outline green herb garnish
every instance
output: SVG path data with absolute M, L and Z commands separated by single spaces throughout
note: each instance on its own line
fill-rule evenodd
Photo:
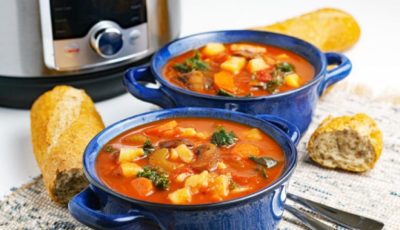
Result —
M 237 97 L 235 95 L 228 92 L 222 89 L 219 89 L 217 93 L 217 95 L 221 96 L 230 97 Z
M 105 152 L 110 153 L 117 151 L 119 151 L 110 145 L 107 145 L 104 150 Z
M 239 185 L 231 178 L 229 182 L 229 189 L 232 190 L 233 190 L 239 187 Z
M 151 180 L 154 185 L 155 186 L 160 189 L 164 190 L 168 189 L 170 182 L 167 175 L 156 168 L 152 168 L 147 166 L 143 168 L 143 171 L 140 171 L 137 175 L 137 177 L 143 177 Z
M 223 127 L 219 127 L 213 134 L 211 138 L 211 142 L 219 147 L 227 147 L 232 145 L 237 141 L 237 137 L 236 136 L 232 131 L 228 133 L 227 132 Z
M 143 150 L 145 154 L 145 155 L 149 155 L 151 153 L 155 150 L 155 148 L 151 142 L 150 140 L 146 140 L 143 145 Z
M 182 73 L 187 73 L 191 71 L 192 69 L 192 68 L 184 63 L 180 63 L 176 64 L 172 67 L 176 70 Z
M 200 53 L 197 49 L 194 56 L 185 60 L 183 63 L 179 63 L 174 65 L 173 68 L 182 73 L 186 73 L 190 72 L 194 70 L 207 70 L 208 68 L 208 64 L 202 60 L 200 56 Z
M 268 81 L 266 84 L 266 91 L 267 89 L 269 93 L 276 93 L 278 92 L 278 88 L 284 83 L 284 78 L 285 74 L 283 72 L 277 71 L 273 71 L 272 74 L 272 80 Z
M 275 160 L 275 159 L 265 156 L 259 157 L 253 156 L 249 156 L 249 159 L 256 163 L 265 167 L 269 169 L 277 165 L 278 161 Z
M 275 70 L 270 74 L 272 75 L 272 79 L 266 83 L 266 87 L 265 88 L 269 93 L 273 94 L 278 92 L 278 88 L 284 83 L 284 80 L 285 76 L 294 72 L 294 66 L 287 62 L 277 63 Z
M 283 63 L 279 63 L 276 65 L 276 69 L 281 72 L 285 73 L 289 73 L 294 72 L 294 66 L 287 62 L 281 62 Z

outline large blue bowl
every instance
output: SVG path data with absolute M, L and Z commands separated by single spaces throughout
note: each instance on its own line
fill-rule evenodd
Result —
M 337 53 L 323 53 L 311 44 L 296 38 L 276 33 L 256 31 L 239 30 L 237 31 L 222 31 L 210 32 L 193 35 L 173 41 L 162 48 L 154 55 L 150 66 L 132 68 L 127 71 L 124 78 L 124 83 L 126 88 L 131 94 L 140 99 L 146 101 L 156 104 L 164 108 L 182 107 L 189 106 L 222 108 L 252 114 L 270 114 L 277 115 L 293 123 L 304 133 L 311 122 L 312 115 L 317 101 L 319 97 L 329 85 L 336 83 L 346 77 L 351 72 L 351 62 L 344 56 Z M 291 51 L 305 58 L 315 68 L 315 76 L 309 83 L 297 89 L 286 92 L 273 95 L 250 98 L 235 98 L 205 95 L 183 89 L 172 84 L 163 78 L 162 74 L 162 70 L 164 66 L 171 58 L 190 50 L 199 48 L 210 42 L 232 43 L 237 42 L 251 42 L 264 44 L 277 47 Z M 139 83 L 142 82 L 161 83 L 159 89 L 151 88 Z M 327 65 L 336 64 L 337 68 L 327 71 Z
M 235 229 L 275 229 L 283 213 L 288 181 L 294 170 L 297 160 L 297 152 L 295 146 L 299 140 L 300 134 L 297 128 L 283 119 L 268 115 L 253 116 L 241 113 L 226 110 L 216 109 L 188 108 L 181 108 L 152 112 L 134 116 L 116 123 L 108 127 L 94 138 L 87 147 L 84 154 L 84 171 L 90 183 L 89 187 L 74 197 L 69 204 L 70 213 L 79 221 L 91 227 L 98 229 L 176 229 L 181 230 L 186 229 L 190 230 L 203 229 L 228 230 Z M 282 175 L 269 186 L 247 196 L 227 201 L 210 204 L 196 205 L 174 205 L 153 203 L 131 198 L 112 190 L 104 184 L 98 176 L 95 168 L 97 156 L 101 148 L 110 140 L 126 130 L 154 121 L 177 117 L 206 117 L 228 120 L 237 122 L 258 128 L 275 140 L 283 149 L 286 161 Z

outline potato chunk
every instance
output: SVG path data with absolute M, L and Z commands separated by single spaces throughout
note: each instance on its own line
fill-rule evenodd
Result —
M 245 138 L 249 140 L 256 140 L 254 141 L 262 140 L 262 133 L 259 129 L 255 128 L 253 128 L 245 132 Z
M 224 51 L 225 51 L 225 46 L 221 43 L 209 43 L 204 47 L 203 51 L 203 55 L 204 54 L 208 56 L 213 56 L 218 54 Z
M 120 164 L 120 166 L 122 173 L 125 177 L 132 177 L 136 176 L 138 172 L 142 171 L 142 167 L 132 162 L 124 162 Z
M 218 199 L 223 199 L 223 197 L 225 197 L 229 195 L 229 191 L 230 177 L 229 177 L 226 175 L 220 175 L 216 177 L 214 181 L 213 193 L 213 197 L 217 198 Z
M 120 150 L 118 162 L 119 160 L 120 164 L 122 162 L 130 162 L 135 160 L 140 157 L 144 155 L 144 150 L 141 148 L 121 148 Z
M 185 187 L 180 189 L 179 189 L 169 194 L 168 193 L 168 198 L 172 203 L 177 204 L 184 204 L 190 202 L 192 197 L 191 198 L 191 193 L 190 188 Z
M 210 134 L 209 134 L 205 132 L 198 132 L 196 135 L 196 137 L 202 140 L 205 140 L 210 137 Z
M 202 187 L 207 187 L 208 185 L 209 174 L 208 171 L 204 170 L 202 173 L 193 175 L 188 177 L 185 182 L 185 187 L 189 187 L 195 193 L 197 193 L 200 189 Z
M 298 88 L 300 86 L 300 82 L 301 80 L 299 76 L 295 73 L 291 74 L 290 74 L 286 76 L 285 75 L 284 82 L 285 84 L 289 86 L 294 88 Z
M 192 161 L 194 156 L 193 152 L 184 144 L 182 144 L 177 147 L 177 148 L 174 149 L 177 151 L 179 157 L 183 162 L 188 163 Z
M 221 68 L 234 74 L 238 74 L 246 64 L 246 59 L 242 57 L 239 57 L 233 56 L 221 64 Z
M 254 58 L 249 61 L 247 66 L 247 70 L 252 73 L 269 68 L 270 66 L 261 58 Z
M 180 134 L 181 137 L 192 137 L 196 135 L 197 133 L 195 129 L 193 128 L 181 128 L 179 129 L 181 133 Z

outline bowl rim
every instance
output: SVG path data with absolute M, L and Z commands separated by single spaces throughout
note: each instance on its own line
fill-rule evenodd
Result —
M 298 161 L 298 155 L 296 147 L 287 135 L 281 130 L 270 123 L 254 116 L 238 112 L 230 111 L 222 109 L 217 109 L 213 108 L 204 110 L 204 108 L 190 107 L 182 108 L 167 109 L 148 112 L 132 116 L 119 121 L 107 127 L 93 138 L 89 143 L 84 151 L 83 158 L 84 173 L 90 184 L 107 193 L 107 194 L 115 196 L 129 202 L 143 207 L 164 208 L 172 210 L 195 210 L 213 208 L 222 208 L 251 200 L 269 193 L 273 191 L 286 182 L 293 173 Z M 97 176 L 97 172 L 95 168 L 89 167 L 88 158 L 95 153 L 95 162 L 100 150 L 103 146 L 99 146 L 97 142 L 98 140 L 103 138 L 103 135 L 110 135 L 106 142 L 104 141 L 103 145 L 123 132 L 136 127 L 140 125 L 144 125 L 155 121 L 172 118 L 177 114 L 184 113 L 204 113 L 203 116 L 199 116 L 187 114 L 181 117 L 198 117 L 215 118 L 206 114 L 211 110 L 217 113 L 230 114 L 234 118 L 239 116 L 247 121 L 250 120 L 261 122 L 265 124 L 284 139 L 287 143 L 281 143 L 270 133 L 263 131 L 277 142 L 282 149 L 284 149 L 282 146 L 286 144 L 289 148 L 289 153 L 284 152 L 286 158 L 288 154 L 293 154 L 293 159 L 287 166 L 279 177 L 269 185 L 255 192 L 237 198 L 214 203 L 182 205 L 176 204 L 169 204 L 152 202 L 133 198 L 120 193 L 112 189 L 99 179 L 99 180 L 92 176 L 92 172 Z M 122 124 L 131 122 L 136 123 L 140 120 L 134 121 L 137 119 L 153 115 L 155 116 L 152 119 L 142 124 L 135 125 L 121 129 L 119 128 Z M 157 119 L 156 115 L 162 115 L 161 119 Z M 238 121 L 226 119 L 227 120 L 239 123 Z M 220 120 L 225 118 L 216 118 Z M 98 147 L 97 151 L 94 150 Z
M 325 55 L 322 51 L 312 44 L 304 40 L 288 35 L 266 31 L 250 30 L 218 30 L 214 31 L 211 31 L 193 34 L 179 38 L 168 43 L 161 47 L 153 56 L 150 63 L 150 68 L 153 75 L 157 81 L 161 83 L 161 85 L 173 90 L 179 93 L 201 98 L 227 101 L 225 100 L 236 101 L 251 101 L 265 99 L 270 99 L 288 96 L 307 89 L 313 85 L 317 84 L 319 82 L 326 72 L 327 62 Z M 308 82 L 300 87 L 285 92 L 255 97 L 229 97 L 214 95 L 203 94 L 191 91 L 177 86 L 171 83 L 155 70 L 155 66 L 157 61 L 157 57 L 161 55 L 161 53 L 166 51 L 170 46 L 183 41 L 197 37 L 202 36 L 215 34 L 221 36 L 226 36 L 225 33 L 250 33 L 254 35 L 261 36 L 269 35 L 278 37 L 290 41 L 294 41 L 301 44 L 301 45 L 310 47 L 310 49 L 314 50 L 318 57 L 321 63 L 321 67 L 318 73 L 314 73 L 314 77 Z M 289 50 L 305 59 L 310 64 L 315 68 L 315 66 L 304 56 L 292 50 Z M 168 57 L 168 60 L 183 53 Z M 287 48 L 279 46 L 274 46 L 286 50 Z M 242 42 L 246 42 L 244 39 Z

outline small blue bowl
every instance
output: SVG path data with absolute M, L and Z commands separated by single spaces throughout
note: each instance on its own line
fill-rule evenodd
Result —
M 127 71 L 124 78 L 124 83 L 127 90 L 134 96 L 142 100 L 156 104 L 163 108 L 185 107 L 186 106 L 222 108 L 252 114 L 270 114 L 277 115 L 293 123 L 304 133 L 310 124 L 312 116 L 317 100 L 327 87 L 345 78 L 351 72 L 351 62 L 344 56 L 337 53 L 323 53 L 311 44 L 299 39 L 285 35 L 268 32 L 244 30 L 236 31 L 222 31 L 210 32 L 193 35 L 176 40 L 166 45 L 153 55 L 151 66 L 132 68 Z M 199 48 L 210 42 L 230 43 L 241 42 L 250 42 L 264 44 L 277 47 L 291 51 L 305 58 L 315 68 L 315 76 L 310 82 L 299 88 L 286 92 L 273 95 L 250 98 L 233 98 L 218 96 L 212 96 L 198 93 L 183 89 L 172 84 L 163 78 L 162 74 L 162 70 L 166 63 L 172 58 L 190 50 Z M 147 87 L 139 82 L 161 83 L 158 89 Z M 327 71 L 327 65 L 338 65 L 334 69 Z
M 217 230 L 244 229 L 275 229 L 283 213 L 288 181 L 294 171 L 297 160 L 297 152 L 295 147 L 300 137 L 300 133 L 295 126 L 280 118 L 270 115 L 263 115 L 253 116 L 237 112 L 219 109 L 185 108 L 177 108 L 146 113 L 125 119 L 110 126 L 96 136 L 88 145 L 85 151 L 83 161 L 85 174 L 91 185 L 73 198 L 69 203 L 69 210 L 72 216 L 85 225 L 98 229 L 175 229 L 180 230 L 213 229 Z M 275 140 L 284 151 L 286 161 L 282 175 L 269 186 L 249 195 L 235 199 L 211 204 L 193 205 L 175 205 L 154 203 L 131 198 L 112 190 L 104 184 L 98 176 L 95 168 L 97 156 L 101 148 L 113 138 L 126 130 L 155 121 L 180 117 L 202 117 L 229 120 L 258 128 Z

